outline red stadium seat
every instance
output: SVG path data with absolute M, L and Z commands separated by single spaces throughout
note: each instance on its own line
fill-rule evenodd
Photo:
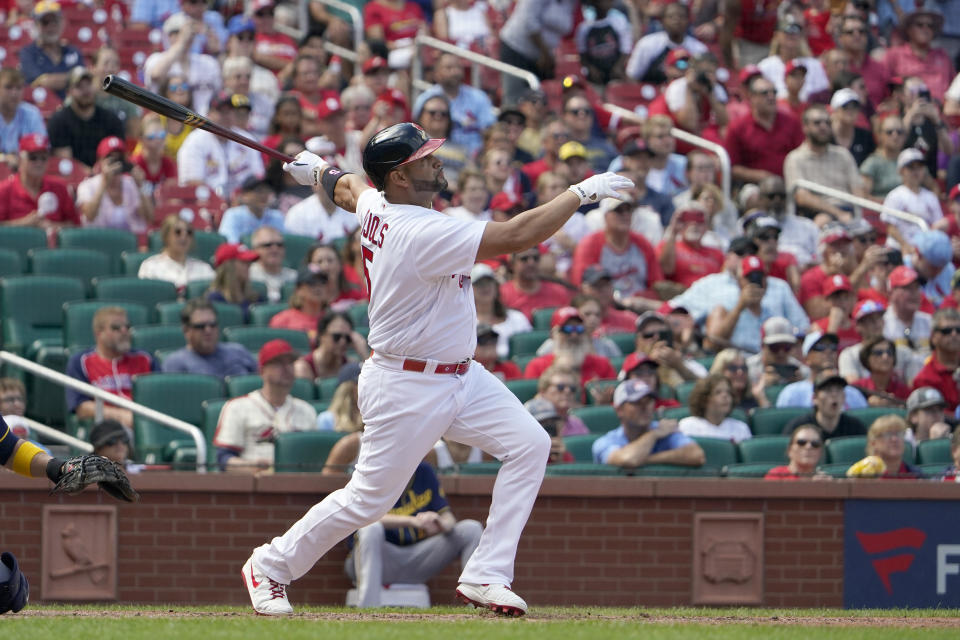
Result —
M 215 230 L 222 212 L 211 208 L 208 204 L 190 203 L 180 203 L 173 201 L 168 201 L 156 206 L 154 213 L 154 221 L 150 226 L 151 230 L 159 228 L 165 218 L 170 215 L 176 215 L 189 224 L 195 229 L 205 231 Z
M 200 218 L 209 218 L 213 227 L 218 227 L 222 216 L 227 207 L 227 202 L 206 186 L 182 186 L 175 184 L 168 184 L 158 187 L 154 194 L 157 208 L 170 206 L 176 208 L 166 213 L 178 213 L 180 207 L 196 208 Z M 163 220 L 157 213 L 156 220 Z M 209 212 L 209 216 L 204 214 L 204 210 Z
M 28 85 L 24 87 L 22 96 L 24 101 L 28 102 L 36 106 L 40 111 L 45 120 L 52 114 L 61 106 L 62 102 L 58 95 L 52 91 L 42 87 L 32 87 Z
M 48 161 L 46 172 L 47 175 L 55 176 L 65 181 L 70 189 L 71 195 L 75 195 L 76 186 L 89 176 L 89 171 L 80 163 L 74 160 L 51 155 Z
M 631 81 L 613 81 L 606 87 L 605 100 L 632 111 L 638 106 L 643 105 L 647 105 L 656 98 L 658 92 L 655 86 L 647 84 L 642 84 Z
M 12 51 L 17 51 L 31 42 L 32 40 L 30 32 L 21 25 L 16 24 L 11 26 L 0 26 L 0 40 L 8 45 L 8 49 Z

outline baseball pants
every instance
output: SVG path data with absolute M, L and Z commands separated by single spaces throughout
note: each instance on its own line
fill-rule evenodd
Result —
M 475 362 L 463 375 L 433 374 L 436 363 L 429 360 L 426 372 L 402 371 L 401 360 L 376 354 L 364 364 L 359 379 L 359 405 L 365 424 L 357 465 L 349 483 L 314 506 L 285 533 L 253 551 L 253 562 L 270 579 L 288 584 L 304 575 L 333 546 L 359 529 L 379 520 L 396 502 L 421 461 L 441 436 L 477 447 L 502 461 L 493 489 L 490 512 L 478 546 L 460 577 L 460 582 L 511 585 L 514 574 L 514 562 L 519 539 L 531 511 L 543 479 L 550 448 L 550 436 L 496 377 Z
M 479 521 L 466 519 L 458 521 L 450 532 L 437 534 L 413 544 L 397 545 L 386 540 L 384 527 L 379 521 L 359 529 L 353 551 L 344 564 L 346 572 L 358 587 L 358 607 L 380 607 L 381 585 L 401 582 L 422 584 L 441 571 L 456 557 L 460 557 L 461 567 L 465 567 L 478 544 L 483 530 Z

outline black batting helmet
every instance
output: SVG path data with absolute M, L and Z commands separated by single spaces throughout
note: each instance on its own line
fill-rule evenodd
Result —
M 20 570 L 16 559 L 10 552 L 3 552 L 0 556 L 0 592 L 0 615 L 10 611 L 15 613 L 21 610 L 27 603 L 29 596 L 29 585 L 26 578 Z
M 446 141 L 442 138 L 431 138 L 418 124 L 403 122 L 389 127 L 375 134 L 368 142 L 363 152 L 362 164 L 365 172 L 379 191 L 384 188 L 386 176 L 393 169 L 431 154 Z

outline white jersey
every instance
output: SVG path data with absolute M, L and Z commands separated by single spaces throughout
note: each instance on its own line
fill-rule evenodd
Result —
M 389 355 L 454 362 L 472 357 L 476 346 L 476 313 L 469 273 L 474 264 L 486 223 L 460 220 L 420 206 L 387 203 L 383 193 L 369 188 L 358 197 L 356 211 L 360 221 L 364 274 L 370 296 L 368 311 L 370 326 L 368 341 L 373 351 Z
M 263 459 L 274 459 L 274 442 L 277 434 L 301 431 L 309 431 L 315 429 L 317 417 L 314 408 L 307 402 L 289 395 L 281 407 L 273 407 L 258 389 L 243 396 L 229 400 L 222 408 L 213 440 L 214 446 L 232 450 L 242 459 L 252 461 Z

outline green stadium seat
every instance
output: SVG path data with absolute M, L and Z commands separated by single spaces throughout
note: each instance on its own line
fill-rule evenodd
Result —
M 952 465 L 941 463 L 929 463 L 918 465 L 918 467 L 924 477 L 931 478 L 937 478 L 944 475 L 945 471 Z
M 348 311 L 349 316 L 353 322 L 355 327 L 369 327 L 368 307 L 368 303 L 357 303 L 350 307 Z
M 764 463 L 785 464 L 789 461 L 786 452 L 790 442 L 790 436 L 768 436 L 764 437 L 755 437 L 738 443 L 740 458 L 744 463 Z
M 12 249 L 4 248 L 0 248 L 0 277 L 5 277 L 22 275 L 24 271 L 24 266 L 25 262 L 20 253 Z
M 156 255 L 156 252 L 125 251 L 121 254 L 122 274 L 128 276 L 137 276 L 141 265 L 146 259 Z
M 682 405 L 687 405 L 689 401 L 689 397 L 697 381 L 685 381 L 675 387 L 676 398 Z
M 274 457 L 274 468 L 276 472 L 310 472 L 319 473 L 323 468 L 333 446 L 346 434 L 333 431 L 305 431 L 279 434 L 276 439 Z
M 314 400 L 309 402 L 313 408 L 314 408 L 318 415 L 329 409 L 330 402 L 327 400 Z
M 667 419 L 682 420 L 682 419 L 691 415 L 689 406 L 682 406 L 680 407 L 673 407 L 662 410 L 661 419 Z
M 336 375 L 331 377 L 321 378 L 316 380 L 317 399 L 329 402 L 332 398 L 339 384 L 339 379 Z
M 67 349 L 86 348 L 94 346 L 95 342 L 92 324 L 94 316 L 99 309 L 105 307 L 120 307 L 126 310 L 128 322 L 134 326 L 146 324 L 148 317 L 148 309 L 143 305 L 135 302 L 100 300 L 82 300 L 80 301 L 67 302 L 62 305 L 63 327 L 63 344 Z M 181 337 L 181 347 L 183 342 Z
M 613 341 L 620 349 L 624 355 L 634 352 L 636 349 L 636 334 L 631 332 L 617 332 L 606 335 L 606 337 Z
M 608 358 L 609 361 L 614 370 L 619 373 L 623 366 L 627 354 L 626 353 L 622 356 Z
M 461 475 L 496 475 L 502 464 L 498 461 L 484 461 L 486 462 L 468 463 L 461 464 L 456 467 L 454 472 Z
M 128 276 L 95 278 L 93 283 L 95 298 L 103 300 L 128 300 L 146 305 L 149 311 L 149 321 L 154 323 L 157 319 L 155 308 L 157 304 L 163 302 L 176 301 L 178 296 L 176 286 L 171 282 L 159 280 L 145 279 Z
M 706 458 L 704 466 L 714 469 L 718 471 L 728 464 L 733 464 L 738 462 L 738 454 L 737 445 L 730 440 L 718 438 L 701 437 L 697 436 L 692 438 L 704 451 Z
M 186 343 L 183 331 L 180 325 L 159 324 L 157 325 L 145 325 L 135 326 L 132 330 L 132 344 L 134 348 L 153 353 L 158 350 L 165 350 L 170 349 L 177 350 L 183 348 Z
M 902 408 L 888 407 L 863 407 L 865 408 L 852 409 L 845 412 L 849 416 L 854 417 L 861 421 L 868 430 L 876 419 L 885 415 L 897 415 L 905 419 L 907 418 L 906 409 Z
M 752 431 L 755 436 L 776 435 L 782 435 L 784 427 L 794 418 L 811 412 L 809 408 L 801 407 L 785 407 L 781 408 L 773 407 L 767 408 L 758 408 L 754 410 L 750 422 Z
M 296 282 L 284 282 L 281 288 L 281 302 L 289 302 L 290 299 L 296 287 Z
M 278 338 L 283 339 L 290 343 L 293 348 L 303 354 L 310 352 L 309 338 L 305 332 L 296 330 L 255 326 L 231 326 L 221 329 L 222 340 L 236 342 L 242 345 L 255 355 L 266 342 Z
M 75 248 L 90 249 L 100 251 L 108 255 L 110 259 L 110 273 L 119 275 L 122 271 L 122 264 L 121 257 L 123 252 L 132 252 L 138 250 L 138 241 L 136 235 L 125 230 L 96 227 L 61 228 L 58 235 L 58 243 L 60 248 Z
M 582 419 L 592 434 L 603 434 L 618 427 L 620 422 L 613 407 L 609 405 L 592 405 L 573 409 L 571 413 Z
M 703 366 L 708 372 L 712 366 L 716 356 L 706 356 L 701 358 L 697 358 L 696 361 Z
M 514 356 L 509 359 L 516 364 L 522 373 L 525 372 L 527 366 L 531 361 L 537 357 L 535 354 L 530 354 L 523 356 Z
M 349 236 L 341 236 L 333 239 L 330 243 L 338 253 L 338 254 L 342 254 L 343 250 L 350 238 Z
M 747 463 L 739 463 L 727 465 L 722 472 L 726 477 L 733 478 L 756 478 L 761 479 L 773 468 L 780 465 L 779 463 L 767 462 L 751 462 Z
M 917 450 L 917 462 L 922 465 L 928 465 L 935 464 L 948 465 L 952 463 L 951 444 L 949 438 L 938 438 L 940 439 L 929 440 L 918 443 Z
M 505 386 L 523 403 L 527 402 L 535 396 L 537 392 L 538 380 L 534 379 L 516 379 L 503 382 Z
M 846 477 L 846 471 L 848 470 L 852 463 L 836 463 L 819 465 L 818 470 L 834 478 L 842 478 Z
M 256 374 L 241 375 L 229 376 L 225 379 L 228 397 L 233 398 L 245 395 L 262 387 L 262 379 L 260 375 Z M 295 397 L 308 402 L 315 400 L 314 386 L 312 381 L 304 378 L 295 379 L 291 394 Z
M 111 266 L 111 257 L 100 251 L 69 248 L 71 249 L 32 249 L 29 253 L 31 273 L 38 275 L 51 275 L 78 278 L 83 282 L 88 298 L 92 293 L 92 280 L 110 272 Z
M 293 234 L 283 234 L 285 249 L 285 265 L 292 268 L 297 269 L 303 264 L 308 252 L 310 248 L 318 243 L 316 238 L 309 236 L 305 236 Z
M 552 315 L 558 307 L 546 307 L 548 308 L 536 309 L 532 315 L 532 328 L 535 330 L 545 330 L 549 331 Z
M 568 451 L 572 454 L 578 463 L 589 463 L 593 461 L 592 452 L 592 448 L 593 442 L 599 438 L 599 434 L 587 434 L 583 435 L 577 435 L 564 437 L 564 442 Z
M 206 438 L 208 450 L 207 463 L 207 467 L 208 471 L 218 470 L 216 451 L 213 442 L 222 407 L 227 403 L 228 399 L 222 398 L 218 399 L 205 400 L 201 404 L 203 415 L 203 428 Z
M 534 355 L 539 347 L 550 337 L 548 330 L 534 330 L 526 332 L 513 334 L 509 340 L 511 356 L 519 356 Z
M 187 299 L 199 298 L 204 297 L 212 282 L 212 280 L 197 280 L 189 282 L 185 290 L 185 295 Z
M 689 467 L 680 465 L 660 464 L 653 464 L 633 469 L 622 469 L 621 472 L 624 475 L 640 477 L 720 477 L 721 473 L 721 469 L 706 466 L 702 467 Z
M 26 415 L 42 423 L 52 427 L 61 428 L 65 426 L 67 413 L 64 386 L 41 377 L 26 373 L 25 383 L 27 394 L 27 400 Z M 52 369 L 61 373 L 65 373 L 70 353 L 66 348 L 58 346 L 44 346 L 37 351 L 36 358 L 37 364 Z
M 39 340 L 43 345 L 62 346 L 64 321 L 62 305 L 66 302 L 84 299 L 84 287 L 80 280 L 68 277 L 27 275 L 0 279 L 0 314 L 4 348 L 32 356 L 33 344 Z
M 611 389 L 615 389 L 619 382 L 616 378 L 612 379 L 598 379 L 588 382 L 585 386 L 585 390 L 586 404 L 591 405 L 596 404 L 595 394 L 601 394 Z
M 767 387 L 765 387 L 764 392 L 767 398 L 771 405 L 771 407 L 775 407 L 777 398 L 779 394 L 787 385 L 785 383 L 780 385 L 774 385 Z
M 278 302 L 276 303 L 260 303 L 251 305 L 249 309 L 250 313 L 250 324 L 258 326 L 268 326 L 270 320 L 274 315 L 291 307 L 285 302 Z
M 619 467 L 611 465 L 607 465 L 584 462 L 574 462 L 576 463 L 554 464 L 547 465 L 545 476 L 617 476 L 621 474 Z
M 845 463 L 849 465 L 862 459 L 868 454 L 866 452 L 867 436 L 848 436 L 844 437 L 830 438 L 826 442 L 827 459 L 829 463 L 834 464 Z
M 157 320 L 161 324 L 172 324 L 181 325 L 180 312 L 185 305 L 185 302 L 176 301 L 174 302 L 166 302 L 158 303 L 155 307 Z
M 190 253 L 191 256 L 208 262 L 212 261 L 213 256 L 217 247 L 221 244 L 227 242 L 227 239 L 216 232 L 195 230 L 194 235 L 194 246 Z M 151 251 L 159 251 L 163 249 L 163 240 L 159 231 L 152 231 L 148 237 L 148 244 Z
M 200 427 L 204 424 L 203 401 L 221 398 L 224 394 L 223 384 L 219 378 L 200 374 L 155 373 L 147 375 L 134 376 L 133 381 L 133 401 Z M 150 462 L 162 462 L 169 441 L 189 439 L 185 433 L 169 428 L 139 416 L 134 417 L 134 429 L 136 450 L 141 459 Z
M 37 227 L 24 227 L 2 226 L 0 230 L 0 248 L 12 250 L 18 253 L 22 265 L 26 265 L 28 261 L 28 252 L 32 249 L 40 249 L 48 247 L 47 235 L 45 230 Z
M 228 303 L 214 302 L 213 304 L 217 312 L 220 327 L 244 325 L 244 321 L 242 309 L 239 306 Z M 181 325 L 180 312 L 186 303 L 177 301 L 178 302 L 166 302 L 158 303 L 155 307 L 159 323 L 164 324 L 172 324 Z

